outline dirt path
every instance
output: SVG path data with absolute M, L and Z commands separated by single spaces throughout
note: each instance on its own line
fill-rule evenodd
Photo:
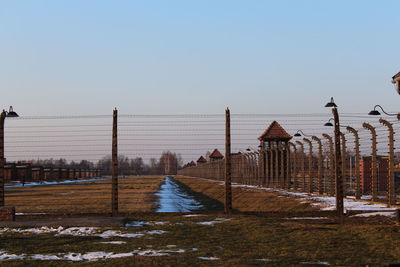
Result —
M 261 211 L 310 211 L 317 209 L 312 207 L 307 203 L 301 203 L 301 201 L 288 197 L 283 196 L 270 192 L 255 189 L 236 187 L 232 187 L 233 203 L 233 208 L 240 211 L 246 211 L 250 212 Z M 194 191 L 198 192 L 223 203 L 225 198 L 224 191 L 224 184 L 220 181 L 214 181 L 206 179 L 181 176 L 174 176 L 175 179 L 187 185 Z
M 16 213 L 104 213 L 111 212 L 111 180 L 104 180 L 102 181 L 95 181 L 72 184 L 67 184 L 40 186 L 23 188 L 11 188 L 7 190 L 5 200 L 7 206 L 16 206 Z M 129 176 L 131 177 L 119 180 L 119 208 L 120 212 L 151 211 L 156 208 L 155 196 L 153 195 L 158 189 L 164 178 L 163 176 Z

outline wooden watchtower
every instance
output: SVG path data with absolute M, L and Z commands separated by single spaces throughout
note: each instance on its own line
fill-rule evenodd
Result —
M 269 126 L 258 138 L 260 142 L 260 153 L 261 183 L 262 185 L 282 187 L 283 188 L 289 181 L 289 163 L 290 157 L 289 142 L 292 138 L 292 136 L 286 132 L 283 128 L 277 121 L 273 121 Z

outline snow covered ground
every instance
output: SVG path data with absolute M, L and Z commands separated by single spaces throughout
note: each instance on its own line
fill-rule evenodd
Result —
M 7 232 L 11 233 L 34 234 L 54 234 L 57 236 L 67 235 L 74 236 L 91 236 L 105 238 L 119 237 L 124 238 L 138 238 L 142 237 L 146 235 L 160 235 L 168 232 L 167 231 L 159 230 L 155 230 L 143 231 L 134 233 L 124 232 L 117 230 L 108 230 L 104 231 L 100 228 L 96 227 L 73 227 L 67 228 L 61 227 L 45 227 L 29 228 L 25 229 L 17 228 L 0 228 L 0 234 L 7 233 Z
M 256 186 L 237 184 L 232 184 L 233 187 L 237 187 L 253 189 L 262 190 L 270 192 L 276 193 L 283 196 L 292 197 L 302 199 L 306 202 L 309 202 L 313 206 L 319 207 L 322 210 L 335 210 L 336 206 L 336 198 L 328 196 L 321 196 L 316 194 L 312 194 L 296 192 L 289 191 L 277 189 L 268 188 Z M 364 200 L 357 200 L 353 198 L 344 198 L 344 209 L 347 210 L 375 211 L 386 210 L 397 210 L 394 208 L 389 208 L 384 204 L 380 204 L 372 203 L 368 201 Z M 368 197 L 364 198 L 368 200 Z
M 101 259 L 119 258 L 135 256 L 135 255 L 142 256 L 168 256 L 174 253 L 183 253 L 186 251 L 184 249 L 170 250 L 172 249 L 160 250 L 147 249 L 145 250 L 134 250 L 129 252 L 123 253 L 119 253 L 99 251 L 83 253 L 75 253 L 71 252 L 67 253 L 49 254 L 35 254 L 31 255 L 21 254 L 11 254 L 4 250 L 0 250 L 0 261 L 5 260 L 20 260 L 24 259 L 37 260 L 55 260 L 78 261 L 95 261 Z
M 110 177 L 105 177 L 101 178 L 96 178 L 84 179 L 64 180 L 52 181 L 32 182 L 22 183 L 18 181 L 12 184 L 9 184 L 5 185 L 5 188 L 17 188 L 22 187 L 41 186 L 49 185 L 62 184 L 66 184 L 75 183 L 86 182 L 99 181 L 108 180 L 112 178 Z
M 232 187 L 246 188 L 250 189 L 261 190 L 278 194 L 283 197 L 291 197 L 295 198 L 302 199 L 302 203 L 310 203 L 310 205 L 321 208 L 319 209 L 328 211 L 336 209 L 336 198 L 329 196 L 320 196 L 322 195 L 304 193 L 264 187 L 251 185 L 245 185 L 236 183 L 232 183 Z M 345 212 L 350 210 L 365 211 L 369 211 L 373 214 L 377 215 L 386 216 L 394 216 L 392 211 L 396 211 L 396 208 L 389 208 L 384 204 L 379 204 L 370 202 L 371 196 L 363 196 L 360 200 L 356 200 L 355 197 L 348 197 L 344 199 L 344 208 Z M 214 183 L 223 185 L 225 182 L 204 178 L 196 178 L 199 179 L 206 180 Z M 367 214 L 362 217 L 368 216 Z M 373 215 L 368 215 L 371 216 L 375 216 Z M 388 211 L 390 212 L 383 212 Z
M 229 221 L 232 219 L 230 218 L 217 218 L 211 221 L 197 222 L 196 224 L 202 225 L 213 226 L 215 224 L 224 222 Z

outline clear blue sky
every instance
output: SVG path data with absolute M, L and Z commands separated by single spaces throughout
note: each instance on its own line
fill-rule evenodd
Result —
M 368 112 L 374 104 L 380 104 L 392 111 L 400 111 L 400 99 L 390 81 L 391 76 L 400 71 L 399 49 L 400 37 L 398 33 L 400 1 L 238 1 L 110 1 L 88 0 L 38 1 L 1 1 L 0 8 L 0 78 L 1 103 L 4 108 L 11 104 L 23 115 L 51 115 L 104 114 L 111 113 L 113 107 L 118 107 L 121 113 L 140 114 L 222 113 L 227 105 L 235 113 L 274 113 L 321 112 L 326 101 L 333 95 L 342 112 Z

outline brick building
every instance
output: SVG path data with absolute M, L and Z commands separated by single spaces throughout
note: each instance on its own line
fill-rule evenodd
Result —
M 360 161 L 360 176 L 361 192 L 364 194 L 371 192 L 371 157 L 363 157 Z M 388 175 L 389 157 L 377 156 L 377 175 L 378 187 L 378 191 L 387 191 L 388 187 Z

